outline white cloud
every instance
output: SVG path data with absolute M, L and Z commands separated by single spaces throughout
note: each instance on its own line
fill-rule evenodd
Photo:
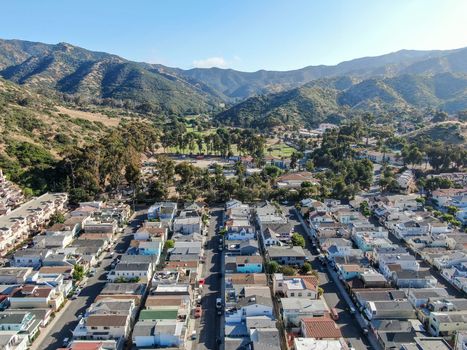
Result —
M 198 60 L 193 61 L 193 66 L 196 68 L 209 68 L 214 67 L 223 68 L 227 68 L 228 65 L 226 60 L 222 57 L 209 57 L 209 58 Z

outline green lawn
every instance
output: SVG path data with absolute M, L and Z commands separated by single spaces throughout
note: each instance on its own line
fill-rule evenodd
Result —
M 268 146 L 266 150 L 267 154 L 276 157 L 290 157 L 294 151 L 296 151 L 297 150 L 283 143 L 279 143 L 281 144 L 271 145 L 273 146 Z M 270 152 L 268 151 L 271 147 L 272 151 Z

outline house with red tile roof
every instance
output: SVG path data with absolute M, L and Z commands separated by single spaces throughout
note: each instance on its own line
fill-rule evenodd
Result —
M 301 332 L 304 338 L 314 338 L 319 340 L 324 339 L 339 339 L 343 337 L 341 332 L 339 328 L 335 322 L 331 319 L 327 317 L 315 317 L 311 318 L 305 318 L 301 320 L 300 325 Z

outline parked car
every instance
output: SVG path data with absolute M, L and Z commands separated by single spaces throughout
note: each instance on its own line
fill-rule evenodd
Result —
M 222 298 L 216 298 L 216 307 L 217 309 L 221 309 L 222 307 Z
M 196 330 L 193 330 L 191 334 L 191 340 L 195 340 L 197 335 L 197 334 Z
M 198 307 L 195 308 L 194 314 L 195 318 L 200 318 L 202 315 L 202 308 L 198 306 Z
M 204 285 L 205 283 L 205 279 L 204 278 L 200 278 L 202 279 L 198 279 L 200 280 L 198 281 L 200 286 Z

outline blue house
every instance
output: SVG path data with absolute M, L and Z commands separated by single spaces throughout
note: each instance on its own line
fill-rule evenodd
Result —
M 236 272 L 239 273 L 261 273 L 263 270 L 263 259 L 260 255 L 257 255 L 253 256 L 237 256 L 235 257 L 236 267 Z

